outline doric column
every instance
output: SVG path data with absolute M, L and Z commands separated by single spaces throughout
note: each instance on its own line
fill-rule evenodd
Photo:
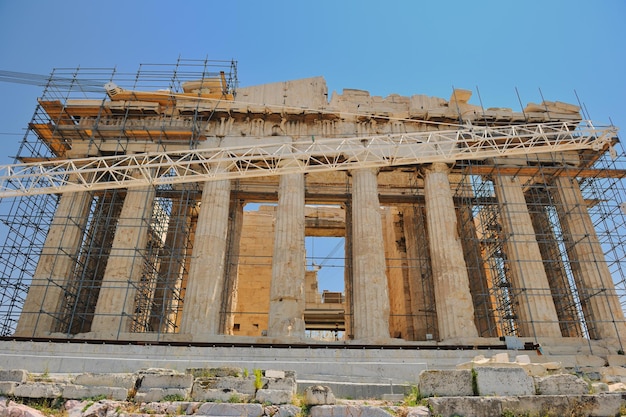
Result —
M 459 235 L 462 236 L 461 243 L 463 250 L 463 256 L 468 271 L 469 285 L 474 307 L 474 320 L 480 337 L 498 337 L 497 327 L 495 319 L 493 297 L 490 288 L 491 282 L 488 278 L 488 274 L 476 226 L 480 216 L 475 217 L 476 206 L 469 202 L 475 200 L 471 182 L 469 176 L 465 175 L 459 178 L 459 185 L 457 185 L 462 197 L 467 203 L 463 203 L 456 209 Z
M 281 174 L 278 195 L 278 203 L 275 222 L 274 249 L 272 268 L 272 279 L 270 289 L 270 301 L 268 331 L 268 335 L 273 337 L 292 336 L 304 337 L 305 331 L 304 315 L 305 305 L 304 285 L 306 264 L 305 256 L 305 186 L 304 173 Z
M 224 285 L 223 312 L 220 327 L 220 333 L 234 335 L 235 312 L 238 301 L 238 286 L 240 245 L 241 241 L 244 215 L 243 211 L 244 203 L 241 199 L 235 199 L 231 201 L 230 207 L 227 250 L 226 255 L 225 286 Z
M 111 190 L 95 195 L 90 224 L 86 230 L 75 273 L 75 279 L 69 287 L 67 310 L 64 319 L 67 324 L 60 330 L 71 334 L 77 334 L 90 332 L 99 293 L 115 235 L 115 226 L 118 222 L 121 213 L 126 192 L 125 190 Z
M 117 335 L 121 332 L 129 332 L 134 314 L 134 308 L 137 285 L 141 279 L 143 271 L 144 257 L 152 214 L 155 191 L 154 187 L 128 188 L 115 233 L 97 302 L 93 321 L 91 327 L 91 332 L 100 332 Z
M 439 339 L 444 340 L 454 338 L 462 338 L 477 337 L 478 333 L 474 321 L 474 311 L 466 265 L 463 256 L 463 249 L 458 236 L 457 221 L 448 176 L 448 166 L 444 163 L 435 163 L 424 170 L 424 189 L 430 252 L 438 323 Z
M 174 333 L 177 326 L 177 316 L 179 304 L 182 304 L 181 299 L 182 284 L 186 273 L 186 255 L 189 245 L 191 221 L 196 199 L 190 196 L 188 191 L 181 190 L 179 196 L 173 200 L 164 246 L 161 251 L 159 269 L 151 307 L 150 326 L 151 331 L 163 333 Z
M 44 244 L 15 332 L 14 336 L 29 336 L 42 337 L 51 332 L 57 331 L 56 325 L 65 299 L 65 290 L 73 272 L 87 221 L 91 198 L 90 193 L 77 192 L 62 194 Z
M 215 335 L 219 333 L 220 326 L 225 264 L 231 184 L 230 180 L 214 180 L 205 182 L 203 189 L 194 240 L 192 257 L 183 307 L 183 313 L 180 332 L 184 334 L 190 334 L 195 338 L 202 335 Z
M 426 227 L 424 217 L 424 211 L 422 206 L 413 205 L 403 209 L 403 219 L 407 258 L 407 269 L 409 281 L 409 294 L 413 332 L 414 336 L 412 340 L 427 340 L 428 335 L 437 337 L 435 304 L 429 253 Z
M 352 171 L 352 238 L 353 260 L 353 284 L 352 289 L 354 322 L 353 334 L 355 339 L 389 339 L 389 302 L 380 207 L 377 188 L 377 170 L 366 168 Z
M 344 315 L 345 325 L 345 335 L 347 340 L 354 339 L 354 334 L 353 330 L 354 326 L 353 303 L 353 249 L 352 216 L 352 203 L 351 196 L 348 196 L 344 206 L 345 212 L 345 264 L 344 273 L 345 311 Z
M 401 222 L 398 208 L 382 207 L 381 212 L 383 227 L 383 237 L 385 250 L 386 266 L 386 274 L 388 278 L 388 286 L 390 309 L 389 329 L 391 337 L 409 340 L 414 340 L 413 324 L 411 318 L 411 307 L 407 295 L 410 291 L 407 269 L 407 264 L 405 248 L 402 243 L 403 237 L 402 228 L 398 226 Z
M 622 343 L 626 342 L 626 326 L 623 312 L 616 294 L 614 284 L 600 244 L 578 183 L 574 178 L 558 177 L 554 179 L 556 187 L 555 198 L 558 203 L 557 210 L 563 230 L 570 262 L 590 337 L 599 339 L 610 338 L 619 338 Z
M 508 176 L 495 176 L 494 181 L 495 192 L 501 211 L 501 219 L 504 235 L 507 263 L 511 277 L 515 304 L 514 309 L 519 317 L 518 323 L 520 336 L 529 337 L 561 337 L 558 319 L 550 288 L 526 202 L 520 182 L 518 177 Z
M 527 196 L 529 211 L 537 239 L 546 274 L 559 320 L 561 334 L 565 337 L 578 337 L 582 336 L 581 322 L 577 310 L 576 304 L 566 272 L 565 266 L 562 259 L 563 255 L 559 243 L 551 224 L 552 222 L 546 209 L 548 200 L 545 189 L 542 187 Z

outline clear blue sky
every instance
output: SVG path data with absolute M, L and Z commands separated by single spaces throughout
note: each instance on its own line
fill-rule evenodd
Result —
M 248 1 L 238 0 L 210 1 L 115 0 L 105 1 L 79 0 L 0 0 L 0 69 L 47 75 L 55 67 L 116 67 L 123 72 L 136 72 L 140 63 L 175 63 L 178 58 L 199 59 L 237 60 L 240 85 L 245 86 L 321 75 L 326 78 L 330 92 L 350 88 L 369 90 L 373 95 L 420 94 L 449 98 L 452 88 L 479 89 L 484 107 L 509 107 L 520 110 L 515 88 L 524 103 L 541 101 L 540 88 L 545 99 L 576 103 L 575 90 L 596 124 L 608 124 L 609 120 L 626 130 L 625 100 L 626 96 L 626 1 L 622 0 L 426 1 L 317 0 L 313 1 L 285 0 Z M 10 163 L 34 110 L 41 88 L 0 82 L 0 164 Z M 480 104 L 475 93 L 470 103 Z
M 547 100 L 576 102 L 575 90 L 597 123 L 608 122 L 610 117 L 616 125 L 626 128 L 624 101 L 626 97 L 626 1 L 620 0 L 440 1 L 401 1 L 335 0 L 297 1 L 189 0 L 176 2 L 157 0 L 96 1 L 86 0 L 0 0 L 0 69 L 48 75 L 56 67 L 116 67 L 122 71 L 135 72 L 140 63 L 175 63 L 178 58 L 238 60 L 240 85 L 244 86 L 320 75 L 326 78 L 330 91 L 353 88 L 369 90 L 373 95 L 403 94 L 424 94 L 448 98 L 453 87 L 479 90 L 485 107 L 510 107 L 519 111 L 516 86 L 524 103 L 541 101 L 539 88 Z M 22 133 L 33 113 L 41 87 L 0 83 L 0 138 L 5 162 L 22 137 L 5 133 Z M 471 102 L 480 104 L 475 93 Z

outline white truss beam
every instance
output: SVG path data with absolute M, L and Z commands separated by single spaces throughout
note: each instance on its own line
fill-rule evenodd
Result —
M 380 167 L 479 159 L 494 157 L 588 149 L 600 150 L 616 136 L 617 130 L 614 126 L 598 128 L 588 121 L 578 122 L 556 122 L 498 127 L 467 126 L 456 130 L 437 131 L 344 138 L 310 138 L 288 143 L 263 143 L 256 146 L 225 147 L 179 151 L 48 161 L 0 166 L 0 198 L 41 194 L 99 190 L 140 186 L 184 183 L 224 179 L 281 175 L 287 173 L 344 170 L 369 167 Z

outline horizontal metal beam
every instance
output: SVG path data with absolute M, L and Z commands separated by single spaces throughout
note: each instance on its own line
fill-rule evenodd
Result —
M 32 195 L 186 183 L 225 179 L 271 176 L 300 172 L 332 171 L 482 159 L 486 158 L 585 149 L 602 150 L 618 132 L 615 127 L 594 127 L 590 121 L 577 122 L 557 122 L 496 127 L 466 126 L 457 130 L 428 131 L 411 133 L 339 138 L 309 138 L 292 141 L 273 137 L 274 142 L 268 143 L 260 139 L 258 145 L 203 149 L 46 161 L 0 166 L 0 198 Z

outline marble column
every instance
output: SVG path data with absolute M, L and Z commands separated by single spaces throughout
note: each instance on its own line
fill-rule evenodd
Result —
M 62 194 L 44 244 L 18 323 L 14 335 L 22 337 L 30 336 L 43 337 L 52 332 L 57 331 L 57 319 L 62 314 L 61 310 L 65 301 L 65 290 L 74 270 L 88 216 L 92 194 L 83 192 Z
M 395 207 L 382 207 L 381 211 L 383 227 L 383 238 L 385 250 L 386 266 L 386 274 L 388 278 L 388 285 L 390 309 L 390 318 L 389 322 L 390 334 L 393 338 L 408 340 L 413 340 L 414 336 L 413 325 L 411 318 L 411 305 L 407 301 L 407 294 L 410 294 L 408 275 L 406 272 L 408 268 L 401 224 L 402 222 L 399 210 Z
M 353 284 L 352 288 L 354 321 L 353 334 L 355 339 L 389 339 L 389 315 L 390 311 L 383 238 L 381 213 L 377 187 L 377 169 L 364 168 L 352 171 L 352 238 L 353 260 Z
M 150 318 L 150 329 L 155 332 L 166 333 L 174 333 L 176 329 L 176 318 L 181 296 L 182 287 L 185 271 L 186 254 L 189 245 L 191 220 L 195 199 L 190 197 L 188 192 L 180 190 L 180 195 L 172 201 L 172 207 L 169 218 L 169 222 L 164 246 L 161 251 L 156 285 L 153 297 Z
M 524 337 L 561 337 L 561 332 L 555 307 L 540 251 L 536 238 L 524 194 L 518 177 L 510 176 L 495 176 L 494 181 L 495 192 L 501 212 L 501 219 L 505 242 L 505 248 L 515 299 L 514 309 L 518 317 L 517 323 L 520 335 Z
M 573 272 L 588 330 L 591 338 L 600 339 L 611 338 L 615 339 L 619 338 L 622 343 L 626 342 L 626 324 L 624 320 L 624 316 L 607 263 L 578 183 L 575 178 L 557 177 L 555 181 L 556 189 L 554 193 L 558 204 L 557 209 L 565 239 L 571 267 Z
M 427 232 L 424 217 L 424 211 L 422 206 L 413 205 L 403 209 L 404 231 L 406 245 L 408 278 L 409 278 L 409 297 L 411 305 L 411 317 L 414 336 L 413 340 L 427 340 L 427 334 L 437 338 L 435 303 L 431 267 L 429 260 Z
M 152 186 L 127 189 L 125 197 L 102 282 L 91 327 L 91 331 L 95 333 L 104 333 L 108 337 L 117 337 L 121 333 L 130 331 L 134 314 L 136 287 L 140 280 L 143 272 L 144 254 L 148 239 L 148 232 L 151 220 L 155 190 Z
M 561 248 L 551 224 L 552 222 L 545 207 L 548 202 L 545 190 L 535 190 L 529 202 L 529 211 L 537 239 L 548 281 L 559 320 L 561 334 L 565 337 L 582 337 L 581 321 L 578 314 L 575 301 L 562 257 Z
M 457 228 L 457 220 L 448 177 L 449 170 L 446 163 L 436 163 L 424 169 L 424 190 L 430 253 L 440 340 L 477 337 L 478 333 L 474 321 L 474 309 L 469 284 L 469 279 Z
M 304 174 L 294 173 L 280 176 L 277 207 L 274 231 L 274 252 L 272 266 L 272 279 L 270 289 L 270 298 L 268 336 L 275 337 L 295 336 L 304 338 L 305 332 L 305 324 L 304 320 L 305 300 L 304 285 L 306 264 L 305 255 L 305 183 Z
M 239 258 L 243 224 L 244 210 L 244 200 L 234 199 L 230 205 L 230 209 L 226 262 L 225 278 L 224 297 L 222 301 L 224 314 L 222 314 L 220 329 L 220 333 L 230 335 L 234 335 L 235 312 L 237 308 L 238 298 L 238 294 Z
M 353 330 L 354 326 L 353 303 L 353 245 L 352 240 L 353 236 L 352 229 L 352 203 L 350 195 L 346 201 L 344 206 L 345 212 L 345 263 L 344 274 L 345 310 L 344 314 L 345 328 L 345 336 L 346 340 L 354 339 L 354 334 Z
M 482 251 L 476 225 L 480 217 L 476 218 L 474 213 L 476 206 L 471 203 L 475 197 L 469 175 L 460 176 L 457 187 L 464 201 L 456 210 L 459 236 L 462 236 L 461 243 L 463 250 L 463 257 L 467 267 L 470 291 L 473 300 L 474 310 L 474 320 L 480 337 L 499 337 L 494 313 L 495 307 L 490 289 L 491 284 Z
M 222 300 L 224 280 L 230 198 L 231 180 L 214 180 L 205 182 L 203 189 L 194 240 L 192 257 L 183 307 L 180 333 L 192 335 L 195 341 L 204 335 L 218 335 L 220 328 Z
M 68 310 L 64 318 L 67 324 L 62 331 L 72 334 L 86 333 L 90 332 L 99 293 L 115 235 L 115 226 L 118 222 L 122 209 L 126 191 L 117 189 L 95 194 L 90 223 L 86 230 L 75 273 L 76 278 L 69 287 Z

